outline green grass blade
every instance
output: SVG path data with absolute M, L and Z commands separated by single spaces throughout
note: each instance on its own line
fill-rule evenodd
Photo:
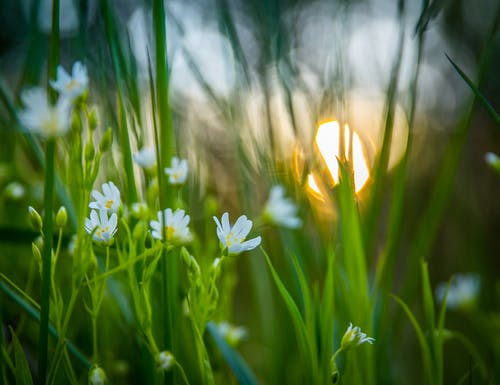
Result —
M 313 354 L 316 354 L 312 350 L 308 338 L 307 329 L 304 323 L 304 321 L 296 304 L 292 297 L 279 277 L 271 262 L 270 258 L 262 247 L 260 248 L 263 253 L 270 270 L 275 283 L 280 294 L 290 314 L 295 329 L 297 341 L 301 352 L 302 358 L 306 360 L 306 366 L 308 374 L 307 378 L 314 378 Z
M 340 176 L 340 182 L 338 188 L 338 197 L 340 209 L 342 238 L 344 263 L 353 298 L 353 309 L 357 309 L 357 312 L 361 312 L 366 315 L 361 327 L 366 329 L 369 323 L 368 318 L 370 313 L 368 302 L 368 284 L 364 245 L 362 235 L 359 214 L 355 199 L 353 181 L 351 171 L 347 163 L 339 161 Z
M 402 308 L 406 314 L 410 321 L 417 335 L 418 341 L 420 345 L 425 372 L 430 384 L 436 385 L 433 380 L 432 371 L 432 361 L 430 349 L 424 334 L 421 328 L 413 314 L 406 304 L 398 297 L 394 295 L 391 295 Z
M 33 385 L 33 381 L 27 360 L 23 349 L 12 327 L 9 326 L 10 331 L 12 338 L 12 342 L 14 349 L 15 365 L 15 369 L 16 385 Z
M 498 128 L 500 128 L 500 117 L 498 114 L 478 88 L 459 66 L 446 54 L 445 54 L 447 58 L 450 62 L 456 71 L 460 76 L 467 84 L 471 89 L 477 98 L 480 102 L 486 109 L 495 122 Z
M 231 369 L 237 380 L 240 385 L 257 385 L 259 384 L 256 377 L 246 363 L 235 350 L 230 347 L 218 330 L 215 324 L 210 321 L 207 325 L 207 329 L 223 356 L 226 362 Z
M 435 329 L 435 317 L 433 296 L 428 273 L 427 263 L 422 260 L 421 263 L 422 285 L 422 297 L 424 313 L 426 328 L 429 334 L 428 339 L 428 343 L 432 361 L 432 374 L 434 377 L 437 384 L 441 384 L 440 375 L 440 366 L 441 358 L 437 354 L 437 337 Z
M 106 33 L 111 56 L 117 89 L 117 94 L 118 98 L 117 105 L 119 122 L 118 126 L 119 130 L 120 146 L 123 153 L 123 164 L 127 180 L 127 196 L 129 203 L 137 202 L 138 197 L 133 168 L 132 154 L 128 129 L 125 102 L 125 95 L 123 81 L 123 71 L 120 58 L 122 56 L 114 22 L 115 18 L 113 14 L 108 0 L 102 0 L 100 3 L 106 29 Z

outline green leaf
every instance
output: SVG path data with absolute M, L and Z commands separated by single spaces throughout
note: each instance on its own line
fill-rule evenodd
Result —
M 290 314 L 296 333 L 297 340 L 302 357 L 306 360 L 306 364 L 308 373 L 308 378 L 315 378 L 315 371 L 312 361 L 314 352 L 312 351 L 311 346 L 308 340 L 308 336 L 306 327 L 304 321 L 296 304 L 292 297 L 279 277 L 273 266 L 269 257 L 265 251 L 261 246 L 261 250 L 264 255 L 278 290 L 281 295 Z
M 207 329 L 221 352 L 226 362 L 233 372 L 240 385 L 258 385 L 258 382 L 255 376 L 245 362 L 234 349 L 231 348 L 226 342 L 214 323 L 210 322 L 207 325 Z
M 12 336 L 12 343 L 14 348 L 15 364 L 15 377 L 17 385 L 33 385 L 33 381 L 27 360 L 23 349 L 12 327 L 9 326 L 10 332 Z
M 458 73 L 471 89 L 475 95 L 486 109 L 495 122 L 498 128 L 500 128 L 500 117 L 498 114 L 478 88 L 459 66 L 446 54 L 445 54 L 447 58 L 450 62 L 456 71 Z
M 417 335 L 418 340 L 421 348 L 422 357 L 424 365 L 425 372 L 430 384 L 435 384 L 434 379 L 432 375 L 432 362 L 431 353 L 427 341 L 421 328 L 413 314 L 406 304 L 398 297 L 394 295 L 391 295 L 403 309 L 412 324 Z

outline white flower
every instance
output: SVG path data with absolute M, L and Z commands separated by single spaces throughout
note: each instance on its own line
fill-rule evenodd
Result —
M 366 342 L 372 345 L 375 339 L 371 337 L 367 337 L 367 335 L 361 331 L 360 327 L 353 327 L 351 322 L 343 337 L 341 343 L 341 349 L 344 350 L 348 349 L 352 347 L 358 346 Z
M 161 370 L 166 372 L 170 370 L 173 366 L 175 362 L 175 359 L 173 355 L 170 351 L 163 351 L 158 354 L 157 359 L 158 368 Z
M 479 295 L 480 287 L 480 278 L 478 274 L 474 273 L 469 273 L 467 274 L 458 274 L 454 276 L 450 285 L 448 292 L 446 307 L 450 309 L 464 308 L 469 307 L 476 301 Z M 447 283 L 443 282 L 436 287 L 436 297 L 439 303 L 442 303 L 446 291 Z
M 297 206 L 289 199 L 285 197 L 285 191 L 282 185 L 277 185 L 272 187 L 269 198 L 264 209 L 264 217 L 268 219 L 271 223 L 289 228 L 299 228 L 302 224 L 301 219 L 297 217 Z
M 89 383 L 92 385 L 104 385 L 106 381 L 106 377 L 105 373 L 103 369 L 97 366 L 96 366 L 92 368 L 91 369 L 89 375 Z
M 59 94 L 65 96 L 72 101 L 83 95 L 87 89 L 88 81 L 87 68 L 80 62 L 78 61 L 73 64 L 71 77 L 60 64 L 57 68 L 57 79 L 49 81 L 52 88 L 59 92 Z
M 92 235 L 94 241 L 104 245 L 108 245 L 112 243 L 113 237 L 117 230 L 117 215 L 113 212 L 108 219 L 108 212 L 105 210 L 99 210 L 99 216 L 96 210 L 92 210 L 90 214 L 90 219 L 88 218 L 85 219 L 85 228 L 88 233 Z
M 180 159 L 174 156 L 172 159 L 170 168 L 165 168 L 164 170 L 167 175 L 169 175 L 169 183 L 174 185 L 178 185 L 182 184 L 186 181 L 188 172 L 188 165 L 186 159 Z
M 189 215 L 185 215 L 185 211 L 181 209 L 177 209 L 174 213 L 170 208 L 164 209 L 165 223 L 165 229 L 162 228 L 163 218 L 162 210 L 157 212 L 158 221 L 150 221 L 150 225 L 152 229 L 152 236 L 156 239 L 163 239 L 163 234 L 166 234 L 167 241 L 180 244 L 190 242 L 192 237 L 188 227 L 190 219 Z
M 145 147 L 133 155 L 134 161 L 141 167 L 145 169 L 149 170 L 154 168 L 156 164 L 156 153 L 154 148 L 152 147 Z
M 229 222 L 229 216 L 226 211 L 221 218 L 221 222 L 214 216 L 213 218 L 217 226 L 217 235 L 224 249 L 227 248 L 230 255 L 235 255 L 245 251 L 252 250 L 261 244 L 261 237 L 259 236 L 247 241 L 244 240 L 250 231 L 252 226 L 252 221 L 247 219 L 245 215 L 240 216 L 232 228 Z
M 90 203 L 88 208 L 99 210 L 106 210 L 113 213 L 117 212 L 119 208 L 121 203 L 120 196 L 120 192 L 116 186 L 112 181 L 103 184 L 102 187 L 103 194 L 96 190 L 93 190 L 91 194 L 96 201 Z
M 40 87 L 36 87 L 23 92 L 21 97 L 22 101 L 26 108 L 19 113 L 19 119 L 24 126 L 34 134 L 38 134 L 44 137 L 54 137 L 64 135 L 69 129 L 71 109 L 71 103 L 69 99 L 64 97 L 60 97 L 55 105 L 51 105 L 48 99 L 46 92 Z
M 248 336 L 248 332 L 246 328 L 241 326 L 235 326 L 227 322 L 220 322 L 218 326 L 219 331 L 229 344 L 233 346 L 237 345 Z

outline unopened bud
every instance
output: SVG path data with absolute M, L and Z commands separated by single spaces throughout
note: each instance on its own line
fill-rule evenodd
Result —
M 99 145 L 99 149 L 101 153 L 108 151 L 112 144 L 113 140 L 113 134 L 112 129 L 113 128 L 109 127 L 104 134 L 101 140 Z
M 85 146 L 84 153 L 86 162 L 91 162 L 93 159 L 95 154 L 94 145 L 92 142 L 88 142 Z
M 65 227 L 65 226 L 67 222 L 67 211 L 65 207 L 63 206 L 61 206 L 58 211 L 56 215 L 56 222 L 57 226 L 61 228 Z
M 42 219 L 39 213 L 31 206 L 28 207 L 29 212 L 31 225 L 32 225 L 35 230 L 41 232 L 43 227 L 43 224 Z
M 103 369 L 97 366 L 94 366 L 94 367 L 90 369 L 89 376 L 89 385 L 104 385 L 106 382 L 106 375 Z
M 198 280 L 201 275 L 200 267 L 199 266 L 195 258 L 190 254 L 189 253 L 186 248 L 182 247 L 181 250 L 181 254 L 182 258 L 188 269 L 188 272 L 190 276 L 190 279 L 194 281 Z
M 88 118 L 89 129 L 92 131 L 96 129 L 99 123 L 99 117 L 97 109 L 95 106 L 93 106 L 88 113 L 87 119 Z
M 170 351 L 163 351 L 158 354 L 158 355 L 156 359 L 157 361 L 158 369 L 166 372 L 171 370 L 175 362 L 175 359 L 173 355 Z

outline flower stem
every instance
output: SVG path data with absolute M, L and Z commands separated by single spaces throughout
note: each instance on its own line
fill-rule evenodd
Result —
M 39 385 L 45 385 L 48 356 L 49 311 L 50 302 L 51 262 L 53 235 L 52 213 L 53 209 L 54 177 L 54 161 L 55 139 L 49 139 L 46 149 L 46 163 L 45 194 L 44 201 L 45 213 L 43 227 L 44 239 L 42 257 L 42 277 L 41 300 L 41 309 L 39 333 L 38 360 Z

